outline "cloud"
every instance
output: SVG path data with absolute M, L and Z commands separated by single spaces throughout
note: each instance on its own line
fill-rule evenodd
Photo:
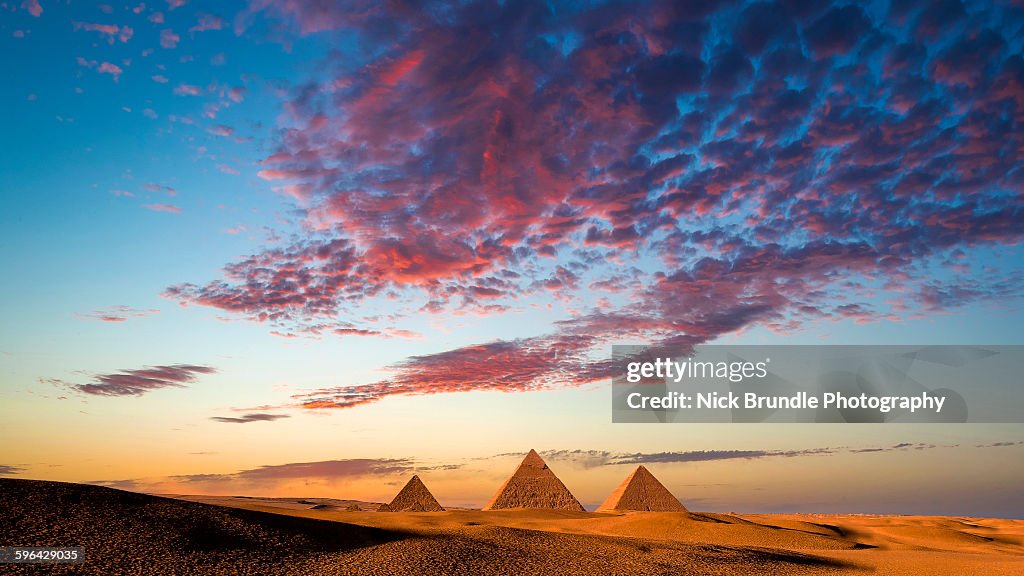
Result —
M 368 385 L 334 387 L 298 394 L 293 397 L 300 407 L 310 409 L 347 408 L 379 400 L 391 395 L 416 395 L 484 390 L 508 392 L 520 392 L 583 384 L 597 379 L 604 374 L 588 370 L 583 354 L 592 344 L 592 338 L 583 337 L 534 338 L 515 341 L 497 341 L 486 344 L 466 347 L 435 354 L 412 357 L 390 368 L 392 377 Z
M 82 57 L 77 57 L 76 62 L 78 65 L 86 68 L 93 69 L 102 74 L 107 74 L 113 77 L 115 82 L 119 81 L 119 76 L 123 73 L 123 69 L 119 66 L 108 62 L 99 62 L 95 60 L 89 60 Z
M 290 417 L 287 415 L 282 414 L 260 413 L 250 413 L 237 417 L 211 417 L 210 419 L 218 422 L 225 423 L 245 424 L 253 422 L 272 421 Z
M 166 49 L 171 49 L 175 48 L 180 40 L 180 36 L 171 29 L 163 29 L 160 34 L 160 46 Z
M 214 30 L 220 30 L 223 26 L 223 20 L 221 17 L 207 14 L 201 14 L 197 24 L 188 29 L 190 33 Z
M 188 95 L 195 96 L 201 94 L 201 88 L 195 85 L 184 84 L 180 84 L 175 87 L 173 91 L 175 95 Z
M 164 193 L 172 197 L 177 196 L 177 190 L 170 186 L 150 182 L 144 184 L 143 187 L 147 192 L 156 193 Z
M 150 316 L 160 312 L 156 309 L 138 309 L 124 305 L 119 305 L 84 313 L 76 313 L 76 317 L 86 319 L 117 323 L 124 322 L 131 318 L 140 318 Z
M 21 3 L 21 7 L 35 17 L 40 17 L 43 12 L 43 9 L 40 4 L 38 0 L 25 0 Z
M 181 208 L 173 205 L 156 203 L 142 205 L 142 207 L 148 210 L 159 212 L 164 212 L 168 213 L 177 214 L 181 213 Z
M 228 137 L 233 135 L 235 131 L 232 127 L 224 125 L 217 125 L 206 130 L 211 134 L 223 137 Z
M 276 465 L 266 465 L 227 474 L 195 474 L 170 477 L 176 480 L 195 483 L 208 483 L 231 482 L 253 483 L 297 479 L 309 479 L 318 478 L 327 479 L 383 475 L 402 474 L 418 469 L 412 459 L 343 459 L 312 462 L 291 463 Z
M 110 397 L 127 396 L 139 396 L 164 388 L 183 388 L 188 384 L 196 382 L 200 375 L 215 373 L 215 369 L 207 366 L 179 364 L 155 366 L 138 369 L 126 370 L 116 373 L 95 376 L 92 382 L 84 384 L 75 384 L 56 379 L 44 380 L 45 382 L 68 388 L 85 394 Z
M 913 450 L 919 451 L 938 448 L 935 444 L 913 443 L 898 443 L 890 446 L 858 448 L 838 447 L 829 447 L 787 450 L 701 450 L 649 453 L 622 453 L 592 450 L 552 450 L 541 452 L 545 458 L 554 461 L 566 461 L 585 468 L 605 466 L 707 462 L 729 460 L 756 460 L 770 458 L 791 458 L 840 454 L 880 453 Z M 507 456 L 500 454 L 496 456 Z
M 108 43 L 112 44 L 119 39 L 122 43 L 126 43 L 131 39 L 134 34 L 133 28 L 129 26 L 121 26 L 113 24 L 99 24 L 95 23 L 73 22 L 74 30 L 82 30 L 96 32 L 103 36 L 107 39 Z
M 122 68 L 116 65 L 106 62 L 102 62 L 97 69 L 99 73 L 104 74 L 108 74 L 112 76 L 115 82 L 119 81 L 119 77 L 123 72 Z
M 362 479 L 371 479 L 374 483 L 386 479 L 390 482 L 394 477 L 436 470 L 452 470 L 460 468 L 462 464 L 426 464 L 411 458 L 358 458 L 307 462 L 300 462 L 260 466 L 228 473 L 197 473 L 155 478 L 139 478 L 93 481 L 88 483 L 134 491 L 200 491 L 208 493 L 223 493 L 226 489 L 235 494 L 246 491 L 265 493 L 286 490 L 291 494 L 297 489 L 309 490 L 312 485 L 336 485 Z M 191 454 L 207 454 L 205 451 Z
M 758 325 L 785 332 L 825 320 L 875 322 L 1020 296 L 1008 285 L 962 283 L 942 266 L 951 252 L 1012 250 L 1024 239 L 1018 190 L 1024 182 L 1024 132 L 1013 128 L 1024 120 L 1024 61 L 1009 48 L 1024 17 L 1019 12 L 979 5 L 966 14 L 924 3 L 894 6 L 888 14 L 845 3 L 745 3 L 738 6 L 598 3 L 554 12 L 543 2 L 462 2 L 437 10 L 428 7 L 360 2 L 347 6 L 269 1 L 254 2 L 235 20 L 237 32 L 261 19 L 330 44 L 356 34 L 371 49 L 345 67 L 326 66 L 292 88 L 275 150 L 262 161 L 258 175 L 297 203 L 304 233 L 227 264 L 222 277 L 172 285 L 165 294 L 184 304 L 213 307 L 262 323 L 276 333 L 379 336 L 387 330 L 357 316 L 369 301 L 385 296 L 409 303 L 410 313 L 497 314 L 540 302 L 558 304 L 570 318 L 519 340 L 490 340 L 397 363 L 377 382 L 312 390 L 294 401 L 312 408 L 356 406 L 391 396 L 482 390 L 525 391 L 587 384 L 608 375 L 593 353 L 608 342 L 632 339 L 689 346 Z M 618 297 L 598 308 L 587 286 L 615 287 Z M 904 299 L 899 310 L 880 304 L 879 291 Z M 1001 277 L 1020 265 L 1003 263 Z M 930 39 L 943 28 L 943 42 Z
M 16 475 L 24 471 L 25 469 L 17 466 L 5 465 L 0 465 L 0 475 Z
M 143 485 L 138 481 L 131 479 L 123 479 L 119 480 L 105 480 L 87 481 L 86 484 L 90 484 L 100 486 L 122 490 L 131 491 L 143 491 Z
M 980 444 L 975 447 L 977 448 L 1004 447 L 1020 446 L 1024 446 L 1024 441 L 1003 441 L 999 442 L 995 442 L 987 444 Z

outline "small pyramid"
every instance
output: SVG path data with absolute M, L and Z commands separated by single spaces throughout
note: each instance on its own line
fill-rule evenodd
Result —
M 383 504 L 378 508 L 378 512 L 402 512 L 445 511 L 440 505 L 418 476 L 414 475 L 394 498 L 390 504 Z
M 598 512 L 643 511 L 668 512 L 687 512 L 687 510 L 654 475 L 641 465 L 636 468 L 614 492 L 597 508 Z
M 482 509 L 491 510 L 523 508 L 562 509 L 576 511 L 586 511 L 583 507 L 537 453 L 531 449 L 517 469 L 499 489 L 495 496 Z

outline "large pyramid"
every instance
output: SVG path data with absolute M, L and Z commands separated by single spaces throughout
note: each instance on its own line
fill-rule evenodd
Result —
M 377 509 L 381 512 L 421 512 L 444 511 L 444 509 L 437 501 L 418 476 L 414 475 L 388 505 L 384 504 Z
M 641 465 L 636 468 L 625 480 L 598 508 L 597 512 L 640 511 L 673 512 L 687 512 L 686 508 L 672 494 L 666 487 L 657 480 L 651 472 Z
M 535 451 L 531 449 L 517 469 L 500 488 L 495 496 L 484 506 L 483 510 L 492 510 L 522 508 L 562 509 L 576 511 L 586 511 L 583 507 Z

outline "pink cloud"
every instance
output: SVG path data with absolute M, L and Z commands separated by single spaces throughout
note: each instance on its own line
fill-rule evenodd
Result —
M 175 48 L 181 38 L 172 29 L 163 29 L 160 34 L 160 44 L 163 48 L 170 49 Z
M 102 62 L 98 68 L 98 72 L 102 74 L 108 74 L 112 76 L 115 82 L 119 81 L 119 77 L 123 72 L 122 68 L 116 65 L 106 62 Z
M 233 135 L 235 131 L 232 127 L 224 125 L 217 125 L 208 129 L 207 132 L 211 134 L 223 137 L 228 137 Z
M 182 209 L 174 205 L 155 203 L 153 204 L 148 204 L 142 205 L 145 209 L 158 212 L 164 212 L 168 213 L 177 214 L 181 213 Z
M 132 318 L 141 318 L 153 315 L 160 312 L 156 309 L 136 309 L 129 306 L 120 305 L 104 309 L 95 310 L 91 312 L 87 313 L 76 314 L 79 318 L 102 321 L 102 322 L 119 323 L 124 322 Z
M 29 12 L 32 16 L 36 17 L 40 17 L 43 12 L 43 9 L 40 4 L 38 0 L 24 0 L 21 5 L 23 9 Z
M 212 30 L 220 30 L 223 26 L 223 22 L 222 17 L 205 14 L 199 15 L 199 20 L 197 24 L 189 29 L 189 33 L 193 33 Z
M 180 84 L 174 88 L 174 94 L 179 95 L 199 95 L 201 91 L 200 87 L 194 85 L 184 84 Z
M 862 277 L 907 290 L 926 310 L 1011 294 L 1004 289 L 923 285 L 922 268 L 951 247 L 1011 246 L 1020 243 L 1020 132 L 1012 130 L 1012 110 L 1021 110 L 1022 59 L 1008 55 L 1002 32 L 955 32 L 934 56 L 913 47 L 886 60 L 883 71 L 841 58 L 872 39 L 874 50 L 896 52 L 874 18 L 857 6 L 844 5 L 801 20 L 782 11 L 769 23 L 762 5 L 737 8 L 740 27 L 720 36 L 699 25 L 705 15 L 656 2 L 631 6 L 603 3 L 553 16 L 542 5 L 459 4 L 441 19 L 429 9 L 374 2 L 349 3 L 252 2 L 235 23 L 243 31 L 258 11 L 306 34 L 352 28 L 383 49 L 361 67 L 327 72 L 292 89 L 277 147 L 256 173 L 300 204 L 306 236 L 286 244 L 277 243 L 227 265 L 221 278 L 172 286 L 166 293 L 179 301 L 238 313 L 278 331 L 379 337 L 388 329 L 337 317 L 374 297 L 407 299 L 422 313 L 497 314 L 536 296 L 561 305 L 573 319 L 525 340 L 489 342 L 401 362 L 386 379 L 360 387 L 326 390 L 298 400 L 313 406 L 352 406 L 392 395 L 484 389 L 522 391 L 553 385 L 582 385 L 603 374 L 601 364 L 583 360 L 607 339 L 698 343 L 756 325 L 788 330 L 816 317 L 868 321 L 890 317 L 850 278 Z M 587 310 L 587 285 L 614 293 L 599 310 Z M 546 40 L 568 30 L 580 33 L 571 48 Z M 394 30 L 416 30 L 396 43 Z
M 129 26 L 120 26 L 112 24 L 100 24 L 92 23 L 74 22 L 74 30 L 80 29 L 90 31 L 97 32 L 106 37 L 109 43 L 113 44 L 115 40 L 119 40 L 123 43 L 128 42 L 132 37 L 135 31 Z

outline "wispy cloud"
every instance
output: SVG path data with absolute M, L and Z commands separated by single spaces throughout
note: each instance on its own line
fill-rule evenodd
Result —
M 408 458 L 388 459 L 372 459 L 362 458 L 279 464 L 281 465 L 267 465 L 226 474 L 196 474 L 172 476 L 174 480 L 192 483 L 264 483 L 296 479 L 327 479 L 350 478 L 370 476 L 386 476 L 420 471 L 457 468 L 459 465 L 425 465 Z
M 976 448 L 984 448 L 1005 447 L 1020 446 L 1024 446 L 1024 441 L 1002 441 L 1000 442 L 995 442 L 987 444 L 982 444 L 976 445 Z
M 845 454 L 857 454 L 929 450 L 939 448 L 937 445 L 925 443 L 897 443 L 887 446 L 854 448 L 850 447 L 826 447 L 785 450 L 702 450 L 646 453 L 630 453 L 589 450 L 549 450 L 541 453 L 547 460 L 571 462 L 585 468 L 608 466 L 650 464 L 670 464 L 738 460 L 756 460 L 772 458 L 791 458 Z M 496 456 L 507 456 L 510 454 L 500 454 Z M 956 446 L 945 446 L 950 449 Z
M 124 322 L 132 318 L 141 318 L 151 316 L 160 312 L 158 309 L 138 309 L 124 305 L 119 305 L 102 309 L 98 309 L 87 313 L 75 313 L 78 318 L 116 323 Z
M 166 204 L 158 203 L 144 204 L 142 208 L 152 211 L 169 213 L 174 214 L 179 214 L 182 210 L 178 206 Z
M 210 419 L 218 422 L 225 423 L 243 424 L 255 422 L 272 421 L 290 417 L 284 414 L 260 413 L 249 413 L 238 417 L 211 417 Z
M 25 469 L 17 466 L 7 465 L 0 465 L 0 475 L 16 475 L 24 471 Z
M 95 376 L 92 382 L 81 384 L 70 383 L 59 379 L 44 379 L 43 382 L 57 385 L 90 395 L 115 397 L 132 396 L 139 396 L 164 388 L 181 388 L 198 380 L 199 376 L 216 372 L 212 367 L 195 365 L 178 364 L 172 365 L 153 366 L 139 369 L 125 370 L 115 373 Z

